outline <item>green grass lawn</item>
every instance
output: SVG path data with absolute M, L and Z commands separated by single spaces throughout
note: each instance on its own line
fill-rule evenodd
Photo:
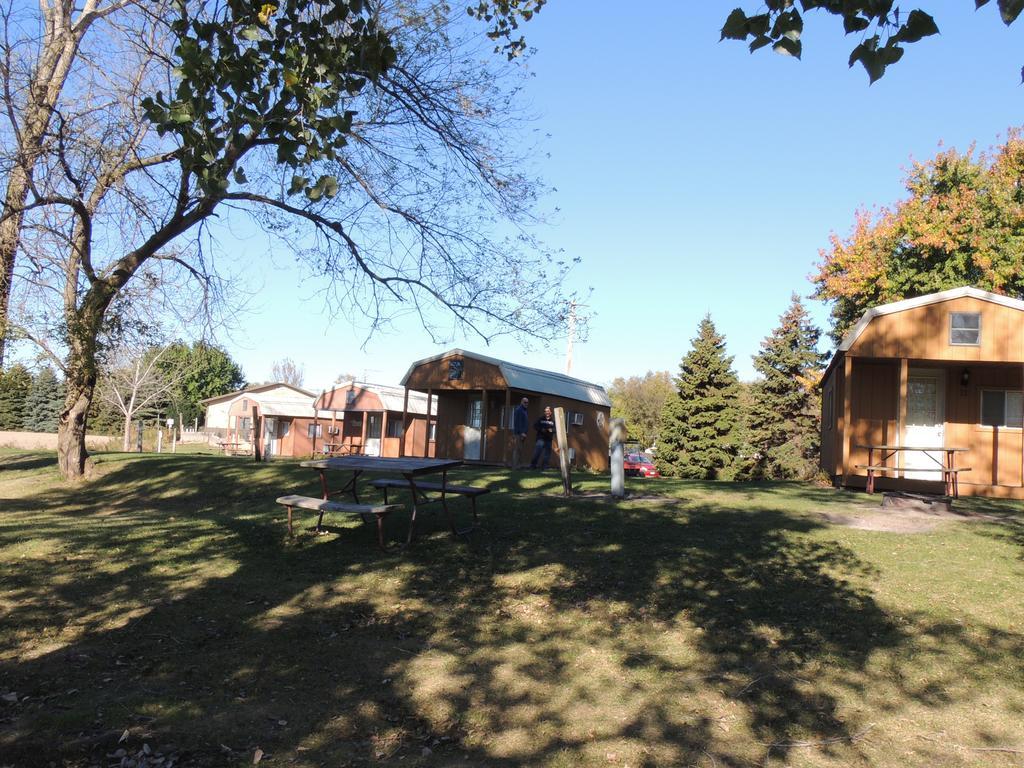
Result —
M 275 496 L 287 491 L 317 495 L 316 475 L 291 462 L 256 465 L 247 460 L 198 455 L 99 455 L 96 479 L 75 487 L 60 482 L 52 455 L 0 451 L 0 766 L 118 765 L 117 748 L 136 756 L 144 744 L 177 765 L 252 765 L 258 748 L 267 766 L 852 766 L 1024 765 L 1024 506 L 1008 502 L 961 500 L 960 508 L 987 513 L 987 519 L 946 522 L 927 534 L 896 534 L 831 525 L 823 517 L 877 505 L 880 498 L 805 485 L 630 481 L 639 499 L 617 504 L 599 496 L 607 478 L 576 477 L 583 498 L 563 499 L 556 473 L 460 470 L 457 481 L 490 484 L 495 491 L 479 501 L 485 531 L 453 541 L 438 514 L 426 515 L 415 545 L 404 553 L 380 553 L 370 528 L 350 519 L 328 518 L 329 535 L 311 535 L 308 512 L 290 541 Z M 396 519 L 391 534 L 402 536 L 405 522 Z

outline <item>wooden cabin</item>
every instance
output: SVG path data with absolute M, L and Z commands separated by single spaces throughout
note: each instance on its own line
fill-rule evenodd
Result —
M 324 422 L 318 452 L 334 455 L 362 454 L 372 456 L 401 457 L 403 436 L 409 446 L 428 446 L 428 456 L 434 456 L 433 430 L 436 420 L 427 418 L 428 406 L 426 394 L 408 391 L 400 387 L 349 381 L 321 394 L 314 404 L 318 411 L 331 414 L 329 420 Z
M 844 338 L 826 370 L 822 385 L 821 466 L 838 485 L 865 487 L 870 446 L 874 465 L 887 454 L 886 466 L 893 469 L 878 473 L 876 488 L 928 491 L 941 491 L 940 474 L 934 470 L 944 455 L 955 458 L 960 493 L 1024 498 L 1024 394 L 1024 301 L 965 287 L 870 308 Z M 878 451 L 879 446 L 896 446 L 897 451 Z M 939 448 L 945 451 L 920 451 L 913 448 Z
M 316 393 L 282 382 L 249 386 L 243 389 L 201 400 L 200 404 L 204 407 L 204 427 L 211 431 L 226 431 L 235 426 L 229 422 L 229 412 L 235 402 L 242 399 L 255 400 L 268 399 L 278 401 L 293 401 L 304 404 L 312 404 L 316 397 Z
M 264 392 L 246 391 L 231 402 L 227 415 L 228 427 L 221 437 L 222 442 L 245 447 L 250 451 L 257 449 L 264 458 L 283 457 L 308 457 L 313 455 L 316 443 L 320 440 L 323 421 L 330 418 L 330 413 L 314 411 L 314 395 L 309 392 L 307 397 L 274 398 L 274 391 Z
M 455 458 L 467 461 L 511 466 L 513 461 L 512 414 L 522 397 L 529 397 L 529 431 L 525 456 L 520 461 L 529 461 L 535 440 L 532 426 L 547 406 L 564 408 L 566 413 L 570 459 L 574 466 L 607 472 L 609 465 L 608 433 L 610 401 L 603 387 L 565 375 L 525 366 L 457 349 L 412 363 L 401 382 L 409 393 L 425 393 L 429 405 L 436 401 L 436 440 L 433 446 L 410 438 L 405 444 L 404 455 Z

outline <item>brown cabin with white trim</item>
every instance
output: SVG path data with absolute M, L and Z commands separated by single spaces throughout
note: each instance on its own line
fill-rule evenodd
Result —
M 330 413 L 330 419 L 323 422 L 318 452 L 327 455 L 344 455 L 357 454 L 386 457 L 399 457 L 405 455 L 423 456 L 422 452 L 414 454 L 403 454 L 402 440 L 411 447 L 427 445 L 427 457 L 434 457 L 434 432 L 436 407 L 431 410 L 431 420 L 427 419 L 428 404 L 426 394 L 408 391 L 401 387 L 350 381 L 338 385 L 320 395 L 314 404 L 318 411 Z
M 891 469 L 880 474 L 875 487 L 935 492 L 941 488 L 941 474 L 934 469 L 943 457 L 912 448 L 966 449 L 956 453 L 960 493 L 1024 499 L 1024 301 L 964 286 L 869 309 L 843 339 L 822 380 L 821 468 L 839 485 L 865 487 L 868 446 L 900 446 L 885 462 Z M 876 466 L 884 452 L 874 451 L 872 461 Z
M 528 462 L 535 442 L 534 425 L 546 406 L 563 408 L 566 414 L 568 446 L 571 464 L 605 472 L 609 466 L 608 434 L 610 401 L 603 387 L 563 374 L 547 371 L 456 349 L 412 363 L 402 382 L 409 392 L 425 393 L 430 404 L 436 401 L 437 415 L 436 440 L 432 454 L 425 453 L 430 447 L 424 444 L 407 441 L 403 455 L 419 456 L 430 455 L 473 462 L 511 466 Z M 524 396 L 529 398 L 528 415 L 529 431 L 524 454 L 517 457 L 512 432 L 512 412 Z M 557 465 L 557 439 L 551 463 Z

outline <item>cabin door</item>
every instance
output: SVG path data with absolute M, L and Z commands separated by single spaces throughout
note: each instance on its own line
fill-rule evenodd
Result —
M 467 410 L 466 422 L 463 429 L 464 459 L 469 460 L 481 460 L 481 438 L 483 403 L 482 399 L 474 399 L 469 402 Z
M 381 444 L 382 418 L 382 413 L 367 413 L 366 439 L 363 453 L 368 456 L 380 456 Z
M 273 418 L 265 418 L 264 443 L 264 453 L 267 458 L 278 455 L 277 420 Z
M 944 406 L 945 402 L 944 371 L 914 371 L 908 376 L 907 395 L 907 422 L 905 427 L 903 445 L 908 447 L 939 448 L 944 447 Z M 934 470 L 943 465 L 944 453 L 934 451 L 930 452 L 907 450 L 903 455 L 904 476 L 908 479 L 941 480 L 943 476 Z M 913 471 L 916 469 L 929 469 L 933 471 Z

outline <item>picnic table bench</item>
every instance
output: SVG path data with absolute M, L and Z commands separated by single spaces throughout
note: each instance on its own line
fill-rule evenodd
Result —
M 332 495 L 351 493 L 354 503 L 359 506 L 358 481 L 363 472 L 394 472 L 402 475 L 401 486 L 412 489 L 411 510 L 406 546 L 413 541 L 418 508 L 422 504 L 439 500 L 446 511 L 453 535 L 458 535 L 451 512 L 446 501 L 446 495 L 450 494 L 450 487 L 447 481 L 447 471 L 463 464 L 458 460 L 404 457 L 400 458 L 390 458 L 360 455 L 349 455 L 301 462 L 300 466 L 315 470 L 319 475 L 322 492 L 322 501 L 328 501 Z M 441 483 L 427 483 L 440 491 L 440 499 L 428 499 L 425 494 L 418 490 L 423 483 L 419 478 L 423 475 L 432 473 L 441 474 Z M 349 473 L 348 481 L 332 493 L 328 486 L 328 473 Z
M 866 493 L 874 493 L 875 480 L 876 474 L 888 472 L 929 472 L 940 473 L 945 487 L 946 496 L 958 498 L 958 473 L 971 471 L 971 467 L 955 467 L 955 454 L 966 452 L 967 448 L 945 447 L 930 447 L 879 445 L 858 445 L 854 447 L 868 450 L 868 464 L 857 464 L 854 468 L 866 470 L 867 474 Z M 885 463 L 900 452 L 923 452 L 934 462 L 935 466 L 913 467 L 905 467 L 890 466 Z M 879 451 L 882 455 L 879 463 L 874 461 L 874 451 Z M 933 453 L 945 453 L 944 461 L 933 457 Z
M 225 455 L 251 455 L 252 451 L 252 447 L 250 443 L 244 442 L 221 442 L 220 446 Z
M 388 504 L 388 489 L 393 488 L 411 490 L 414 500 L 422 504 L 441 502 L 445 509 L 453 532 L 460 535 L 471 531 L 477 527 L 479 522 L 476 504 L 476 497 L 490 492 L 490 488 L 458 485 L 417 480 L 414 484 L 404 478 L 380 478 L 371 481 L 371 485 L 383 491 L 385 504 Z M 470 500 L 473 519 L 473 524 L 469 529 L 457 530 L 445 500 L 446 495 L 454 495 L 465 496 Z M 434 491 L 440 493 L 440 498 L 430 498 L 424 491 Z
M 288 517 L 288 532 L 289 536 L 293 534 L 293 509 L 297 508 L 318 511 L 319 515 L 315 529 L 321 532 L 324 512 L 334 512 L 360 515 L 365 522 L 376 519 L 378 544 L 381 549 L 386 551 L 383 534 L 383 519 L 393 511 L 402 509 L 404 505 L 396 504 L 372 505 L 366 504 L 353 504 L 333 501 L 298 495 L 286 495 L 276 499 L 276 503 L 286 506 Z

